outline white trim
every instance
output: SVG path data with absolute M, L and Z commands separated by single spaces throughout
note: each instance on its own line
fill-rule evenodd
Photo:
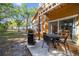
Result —
M 48 22 L 48 23 L 58 21 L 64 20 L 76 17 L 79 15 L 77 14 L 75 15 L 69 16 L 57 19 L 49 21 Z

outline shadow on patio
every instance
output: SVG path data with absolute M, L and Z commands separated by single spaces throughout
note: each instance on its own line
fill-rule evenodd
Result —
M 26 34 L 25 33 L 21 33 L 20 31 L 20 33 L 14 32 L 3 32 L 5 33 L 0 33 L 0 55 L 3 56 L 27 56 L 31 55 L 25 43 L 26 43 L 27 39 L 26 41 Z

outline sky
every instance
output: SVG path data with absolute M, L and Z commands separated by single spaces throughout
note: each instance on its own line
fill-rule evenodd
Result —
M 39 4 L 40 3 L 25 3 L 27 4 L 27 8 L 35 8 L 33 7 L 37 8 Z M 14 3 L 15 6 L 21 6 L 21 3 Z
M 27 8 L 31 8 L 38 7 L 39 4 L 37 3 L 27 3 Z

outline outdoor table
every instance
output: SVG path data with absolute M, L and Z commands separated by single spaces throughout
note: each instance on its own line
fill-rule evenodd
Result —
M 60 35 L 56 34 L 47 34 L 48 37 L 53 38 L 60 38 Z
M 61 36 L 57 34 L 47 34 L 47 37 L 51 38 L 49 40 L 50 42 L 51 40 L 55 49 L 56 46 L 57 40 L 58 42 Z
M 50 39 L 49 40 L 53 42 L 53 45 L 55 49 L 56 47 L 56 43 L 59 44 L 57 43 L 63 42 L 65 49 L 66 55 L 67 53 L 67 51 L 66 44 L 67 46 L 69 50 L 69 48 L 67 44 L 67 42 L 65 42 L 66 39 L 62 36 L 57 34 L 47 34 L 47 35 Z M 64 38 L 64 39 L 61 40 L 60 38 Z

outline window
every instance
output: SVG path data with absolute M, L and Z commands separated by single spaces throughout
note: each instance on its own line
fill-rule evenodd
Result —
M 69 37 L 68 37 L 70 41 L 73 41 L 71 42 L 76 43 L 76 27 L 75 23 L 76 19 L 74 18 L 70 18 L 72 19 L 68 19 L 60 21 L 59 22 L 59 31 L 61 32 L 68 31 L 69 35 Z

